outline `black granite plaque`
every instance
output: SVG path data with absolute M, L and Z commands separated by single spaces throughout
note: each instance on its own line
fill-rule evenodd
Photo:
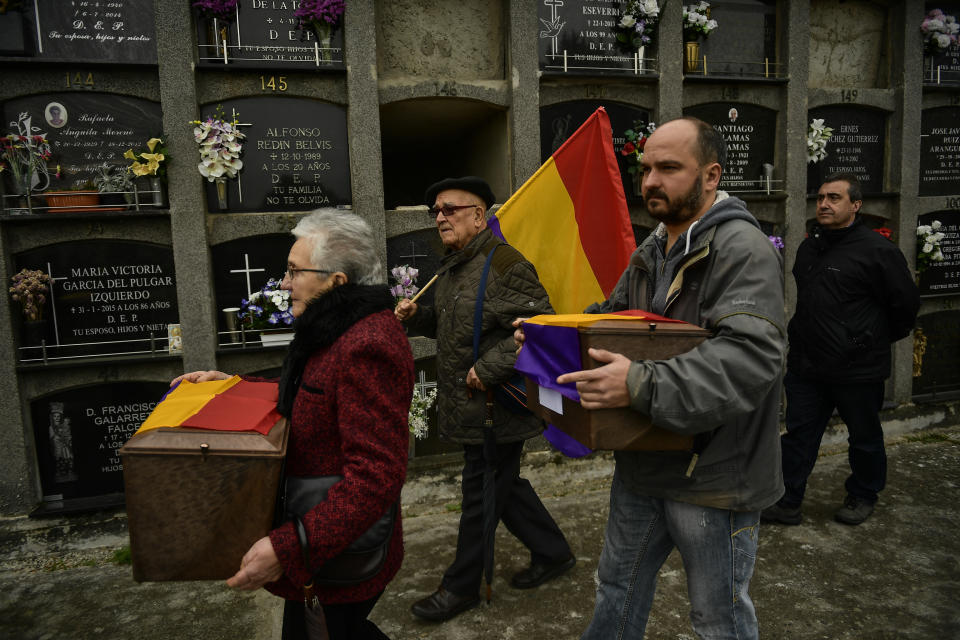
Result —
M 914 332 L 915 354 L 917 341 L 925 339 L 926 343 L 920 366 L 920 376 L 913 377 L 913 395 L 929 397 L 960 390 L 960 369 L 957 365 L 960 360 L 960 312 L 951 310 L 936 312 L 920 316 L 917 320 L 917 325 Z
M 228 211 L 304 211 L 325 206 L 348 205 L 352 201 L 346 117 L 346 107 L 305 98 L 271 97 L 236 98 L 222 103 L 226 115 L 237 114 L 241 130 L 246 136 L 242 152 L 243 167 L 237 179 L 228 179 Z M 215 183 L 206 183 L 209 211 L 219 210 Z M 202 107 L 204 116 L 215 113 L 217 104 Z
M 439 266 L 444 249 L 436 229 L 432 228 L 407 233 L 387 239 L 388 284 L 392 287 L 398 284 L 388 272 L 395 267 L 406 265 L 417 268 L 419 272 L 416 284 L 421 288 L 434 276 Z M 433 304 L 434 290 L 431 286 L 418 301 L 427 304 Z M 423 212 L 424 219 L 432 222 L 435 218 L 428 213 Z
M 226 314 L 222 309 L 239 308 L 242 300 L 261 288 L 270 278 L 282 280 L 287 264 L 288 253 L 295 239 L 290 233 L 282 233 L 247 237 L 211 246 L 211 260 L 213 267 L 215 297 L 218 311 L 218 331 L 236 330 L 227 325 Z M 224 336 L 224 341 L 230 341 L 232 336 Z
M 157 56 L 153 0 L 20 0 L 20 11 L 8 10 L 7 16 L 0 16 L 0 46 L 6 55 L 25 56 L 49 60 L 106 64 L 157 64 Z
M 22 112 L 30 115 L 33 127 L 39 127 L 49 142 L 53 153 L 50 163 L 51 189 L 73 190 L 92 180 L 98 166 L 105 162 L 125 168 L 131 163 L 122 156 L 129 149 L 145 149 L 148 139 L 162 135 L 162 115 L 159 103 L 147 100 L 107 93 L 78 92 L 61 94 L 43 93 L 10 100 L 3 103 L 3 122 L 12 128 Z M 55 165 L 61 165 L 62 179 L 54 179 Z
M 707 57 L 707 72 L 709 76 L 720 75 L 757 78 L 774 78 L 782 74 L 777 64 L 776 41 L 776 1 L 738 0 L 734 2 L 715 2 L 711 4 L 711 18 L 716 20 L 720 26 L 701 42 L 701 56 Z M 703 72 L 702 61 L 698 73 Z
M 640 56 L 618 49 L 613 28 L 621 19 L 623 2 L 616 0 L 543 0 L 538 2 L 539 34 L 538 41 L 539 67 L 544 73 L 594 75 L 651 74 L 650 60 L 653 56 L 653 47 L 648 45 Z
M 621 173 L 625 195 L 629 201 L 639 201 L 640 197 L 639 183 L 640 173 L 629 173 L 630 156 L 624 156 L 621 152 L 627 141 L 623 134 L 626 130 L 646 127 L 650 120 L 650 114 L 648 110 L 631 105 L 610 101 L 577 100 L 541 107 L 540 115 L 541 162 L 545 162 L 587 119 L 599 107 L 604 107 L 611 123 L 614 150 Z
M 298 0 L 239 0 L 234 15 L 226 21 L 205 17 L 195 10 L 200 64 L 204 66 L 235 66 L 245 68 L 313 69 L 341 71 L 345 69 L 343 57 L 343 24 L 326 39 L 320 39 L 312 29 L 297 29 L 299 19 L 293 15 L 299 4 Z M 221 44 L 226 37 L 226 48 Z
M 733 193 L 742 192 L 765 192 L 779 190 L 777 185 L 782 183 L 782 178 L 774 175 L 777 111 L 768 108 L 745 103 L 723 102 L 711 102 L 684 108 L 684 114 L 699 118 L 713 125 L 723 137 L 727 145 L 727 160 L 724 167 L 719 188 Z M 767 175 L 770 179 L 768 186 Z
M 173 255 L 171 247 L 152 243 L 117 240 L 63 242 L 22 252 L 14 256 L 14 273 L 24 268 L 41 270 L 51 276 L 51 291 L 45 313 L 47 319 L 47 354 L 50 359 L 67 359 L 81 356 L 122 354 L 150 352 L 153 346 L 159 351 L 166 351 L 169 324 L 179 323 Z M 39 348 L 21 349 L 21 360 L 40 360 Z
M 168 382 L 132 382 L 128 381 L 72 388 L 36 399 L 31 402 L 31 412 L 39 472 L 44 502 L 49 504 L 67 502 L 74 499 L 123 493 L 122 462 L 116 450 L 125 443 L 149 415 L 169 387 Z
M 920 274 L 919 287 L 922 295 L 943 295 L 960 293 L 960 211 L 952 210 L 946 210 L 923 214 L 918 217 L 917 225 L 928 225 L 937 220 L 941 225 L 939 231 L 945 235 L 940 244 L 943 260 L 939 262 L 931 262 L 925 270 Z
M 832 173 L 847 172 L 857 175 L 865 195 L 884 193 L 884 172 L 886 113 L 876 109 L 834 105 L 811 109 L 808 114 L 808 122 L 814 119 L 823 119 L 825 126 L 833 128 L 833 134 L 827 142 L 827 158 L 815 163 L 808 163 L 807 192 L 816 195 L 825 178 Z
M 953 195 L 960 194 L 960 107 L 954 106 L 928 108 L 922 111 L 921 122 L 919 196 Z

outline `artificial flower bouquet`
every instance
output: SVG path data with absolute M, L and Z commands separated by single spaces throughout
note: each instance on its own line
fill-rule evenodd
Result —
M 280 329 L 288 327 L 293 323 L 294 318 L 290 311 L 289 291 L 280 288 L 281 281 L 272 278 L 258 291 L 254 292 L 247 298 L 242 299 L 241 306 L 237 314 L 244 327 L 249 330 Z
M 625 51 L 630 52 L 636 51 L 650 44 L 659 18 L 659 8 L 657 0 L 628 0 L 625 4 L 620 21 L 614 25 L 613 29 L 618 47 Z

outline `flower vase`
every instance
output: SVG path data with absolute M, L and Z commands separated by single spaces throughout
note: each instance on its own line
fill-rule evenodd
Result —
M 323 22 L 313 22 L 313 28 L 318 41 L 319 53 L 319 60 L 324 63 L 332 63 L 332 52 L 331 48 L 332 32 L 331 25 Z
M 219 21 L 215 18 L 208 18 L 206 22 L 207 36 L 207 42 L 208 46 L 206 50 L 208 54 L 212 52 L 216 58 L 222 59 L 226 62 L 229 53 L 228 49 L 229 41 L 229 23 L 225 21 Z
M 219 210 L 226 210 L 228 206 L 227 184 L 225 179 L 218 179 L 215 181 L 218 203 Z
M 46 336 L 47 320 L 25 320 L 23 323 L 22 334 L 22 346 L 29 347 L 39 347 Z
M 152 176 L 150 179 L 150 186 L 152 198 L 152 204 L 156 207 L 164 207 L 164 196 L 162 180 L 156 176 Z M 218 196 L 219 198 L 219 191 Z
M 700 45 L 698 41 L 690 41 L 685 42 L 684 59 L 684 71 L 687 73 L 692 73 L 698 70 L 700 63 Z

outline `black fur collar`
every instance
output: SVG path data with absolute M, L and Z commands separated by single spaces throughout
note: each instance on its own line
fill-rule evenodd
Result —
M 283 364 L 279 386 L 278 412 L 289 418 L 294 398 L 300 385 L 302 373 L 309 358 L 316 350 L 329 346 L 358 321 L 367 316 L 394 307 L 394 300 L 386 285 L 358 285 L 349 283 L 335 288 L 311 302 L 293 325 L 295 334 Z

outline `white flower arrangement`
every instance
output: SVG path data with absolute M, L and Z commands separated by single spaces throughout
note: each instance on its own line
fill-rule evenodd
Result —
M 407 265 L 404 265 L 391 268 L 391 275 L 397 284 L 389 289 L 398 303 L 401 299 L 410 298 L 418 292 L 419 288 L 416 284 L 419 270 Z
M 613 28 L 618 46 L 625 51 L 635 51 L 650 44 L 659 18 L 659 8 L 657 0 L 628 0 L 624 7 L 620 21 Z
M 245 135 L 237 128 L 238 122 L 235 116 L 231 122 L 224 119 L 222 108 L 218 106 L 216 115 L 207 117 L 204 121 L 193 121 L 195 142 L 199 145 L 200 160 L 197 170 L 210 182 L 236 177 L 244 165 L 239 157 L 242 151 L 242 145 Z
M 427 411 L 431 408 L 435 401 L 437 393 L 435 388 L 426 393 L 421 386 L 415 385 L 408 416 L 409 429 L 416 439 L 423 439 L 427 437 L 429 426 L 427 415 Z
M 922 273 L 934 262 L 941 262 L 944 258 L 941 247 L 941 242 L 946 235 L 940 231 L 942 225 L 939 221 L 935 220 L 928 225 L 919 225 L 916 230 L 917 234 L 917 269 L 918 273 Z
M 683 32 L 685 41 L 696 41 L 701 35 L 706 37 L 719 26 L 716 20 L 710 18 L 710 3 L 702 0 L 698 3 L 690 5 L 684 5 L 682 10 L 683 16 Z
M 832 137 L 833 129 L 824 125 L 824 119 L 813 119 L 809 125 L 807 137 L 807 143 L 808 163 L 815 163 L 827 158 L 826 145 L 828 140 Z
M 933 9 L 927 15 L 921 24 L 921 29 L 924 39 L 925 50 L 930 55 L 944 51 L 959 41 L 960 26 L 954 16 L 945 14 L 941 9 Z

